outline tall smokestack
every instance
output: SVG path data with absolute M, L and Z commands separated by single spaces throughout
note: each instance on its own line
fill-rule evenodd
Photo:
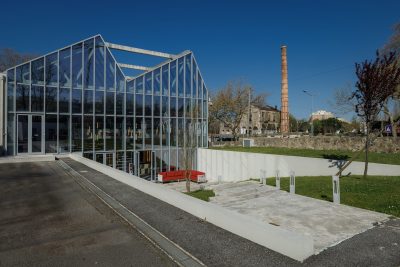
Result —
M 287 63 L 287 59 L 286 46 L 281 46 L 281 121 L 280 125 L 282 135 L 283 134 L 288 134 L 289 132 L 289 121 L 288 100 L 288 78 Z

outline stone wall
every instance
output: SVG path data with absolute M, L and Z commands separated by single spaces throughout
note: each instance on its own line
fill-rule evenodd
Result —
M 343 150 L 360 151 L 364 146 L 365 138 L 361 137 L 348 137 L 326 136 L 317 136 L 312 138 L 307 136 L 307 137 L 288 138 L 276 137 L 271 138 L 265 137 L 255 137 L 255 146 L 270 147 L 302 148 L 308 149 L 325 150 Z M 400 153 L 400 138 L 395 139 L 390 137 L 378 137 L 374 142 L 371 151 L 377 152 L 394 153 Z
M 349 137 L 327 136 L 320 136 L 312 137 L 305 136 L 301 137 L 292 138 L 272 137 L 252 137 L 255 141 L 255 146 L 266 147 L 277 147 L 294 148 L 305 149 L 328 150 L 343 150 L 360 151 L 364 146 L 365 138 L 361 137 Z M 400 153 L 400 138 L 395 139 L 391 137 L 378 137 L 375 141 L 370 151 L 376 152 L 393 153 Z M 232 142 L 222 142 L 214 143 L 211 145 L 220 146 L 242 146 L 242 138 L 240 141 Z

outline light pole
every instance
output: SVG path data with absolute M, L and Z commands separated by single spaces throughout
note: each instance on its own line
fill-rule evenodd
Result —
M 303 90 L 304 93 L 310 96 L 311 96 L 312 103 L 311 110 L 311 136 L 314 136 L 314 130 L 313 119 L 312 115 L 314 108 L 314 98 L 315 94 L 313 94 L 306 90 Z

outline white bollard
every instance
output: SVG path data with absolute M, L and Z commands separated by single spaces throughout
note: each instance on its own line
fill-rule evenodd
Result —
M 290 174 L 290 192 L 291 194 L 295 194 L 295 175 L 294 171 L 291 171 Z
M 279 170 L 277 170 L 276 173 L 276 189 L 278 189 L 279 191 L 280 187 L 280 177 Z
M 336 175 L 332 176 L 333 195 L 333 203 L 338 204 L 340 204 L 340 189 L 339 176 L 334 176 Z

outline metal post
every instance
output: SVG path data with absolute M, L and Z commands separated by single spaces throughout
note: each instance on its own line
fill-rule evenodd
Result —
M 250 135 L 250 124 L 251 108 L 251 91 L 249 87 L 248 92 L 248 106 L 249 108 L 248 113 L 249 111 L 248 116 L 248 122 L 247 137 L 251 136 Z
M 333 203 L 338 204 L 340 204 L 340 189 L 339 176 L 334 176 L 336 175 L 332 176 L 332 180 L 333 194 Z
M 290 174 L 290 192 L 291 194 L 295 194 L 295 175 L 294 171 L 291 171 Z
M 279 191 L 280 187 L 280 174 L 278 169 L 276 172 L 276 189 L 278 189 Z

